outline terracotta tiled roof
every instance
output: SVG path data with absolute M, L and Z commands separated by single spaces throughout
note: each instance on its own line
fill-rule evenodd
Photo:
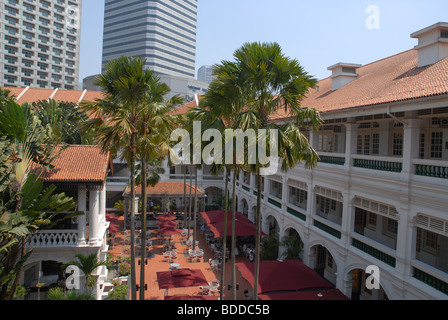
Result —
M 99 146 L 81 145 L 69 145 L 53 162 L 54 169 L 41 171 L 41 177 L 47 182 L 57 183 L 58 182 L 70 183 L 82 182 L 98 184 L 104 183 L 110 166 L 111 165 L 109 153 L 103 153 Z M 58 152 L 60 147 L 59 147 L 54 151 Z
M 49 89 L 32 88 L 14 87 L 3 87 L 2 89 L 9 90 L 15 97 L 18 103 L 22 103 L 27 102 L 32 103 L 41 100 L 47 100 L 51 98 L 58 101 L 65 101 L 70 102 L 77 103 L 81 101 L 93 101 L 97 98 L 102 98 L 104 94 L 100 91 L 77 90 Z
M 319 89 L 312 90 L 302 102 L 302 107 L 308 107 L 315 108 L 322 112 L 335 111 L 352 108 L 370 106 L 428 97 L 448 94 L 448 57 L 434 64 L 423 67 L 418 67 L 418 51 L 414 49 L 368 64 L 357 69 L 358 76 L 356 80 L 332 92 L 331 78 L 322 79 L 318 84 Z
M 187 113 L 191 108 L 196 108 L 197 106 L 196 101 L 194 100 L 191 101 L 171 111 L 169 114 L 174 115 L 183 115 Z M 199 101 L 203 98 L 200 96 L 198 96 Z
M 166 195 L 174 197 L 175 196 L 184 196 L 184 182 L 178 181 L 159 181 L 154 187 L 150 186 L 147 187 L 147 192 L 148 196 L 157 196 Z M 195 187 L 186 182 L 186 190 L 188 197 L 191 189 L 192 196 L 195 192 Z M 205 195 L 204 191 L 197 187 L 197 195 L 201 197 Z M 136 195 L 141 195 L 141 186 L 136 186 Z M 125 191 L 125 195 L 130 195 L 130 186 Z
M 384 104 L 448 94 L 448 57 L 434 64 L 423 67 L 418 67 L 418 52 L 415 48 L 384 59 L 357 68 L 358 77 L 350 83 L 336 90 L 332 91 L 332 78 L 328 78 L 318 81 L 317 88 L 310 91 L 301 103 L 302 107 L 314 108 L 323 113 Z M 271 120 L 288 118 L 288 112 L 282 107 L 275 114 L 271 114 Z M 195 102 L 190 102 L 178 108 L 178 113 L 186 113 L 190 108 L 195 107 Z

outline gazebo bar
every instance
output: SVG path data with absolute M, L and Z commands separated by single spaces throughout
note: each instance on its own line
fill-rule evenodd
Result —
M 147 186 L 147 228 L 152 228 L 156 227 L 156 216 L 163 214 L 171 214 L 176 216 L 176 220 L 184 220 L 184 214 L 190 212 L 190 206 L 192 215 L 194 208 L 194 197 L 197 196 L 197 212 L 205 210 L 205 199 L 207 196 L 203 190 L 187 183 L 176 181 L 160 181 L 154 186 Z M 124 227 L 127 228 L 130 226 L 131 201 L 131 190 L 128 186 L 123 194 L 124 202 Z M 138 207 L 142 197 L 142 190 L 140 185 L 135 187 L 135 220 L 136 228 L 141 228 L 141 209 Z M 191 193 L 191 207 L 190 204 L 190 191 Z

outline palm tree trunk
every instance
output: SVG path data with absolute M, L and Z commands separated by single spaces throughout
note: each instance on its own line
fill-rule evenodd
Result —
M 260 253 L 261 231 L 261 201 L 262 197 L 260 169 L 258 167 L 256 172 L 257 188 L 257 194 L 256 221 L 256 225 L 257 231 L 256 229 L 255 250 L 255 259 L 254 280 L 254 290 L 253 299 L 258 300 L 259 273 L 260 263 Z
M 188 225 L 187 224 L 187 218 L 186 201 L 186 171 L 187 167 L 185 164 L 184 171 L 184 199 L 183 203 L 184 221 L 184 226 Z
M 188 232 L 187 230 L 188 241 L 190 238 L 191 220 L 192 204 L 192 192 L 191 188 L 192 184 L 192 174 L 193 166 L 191 162 L 190 167 L 190 183 L 189 200 L 189 204 L 188 221 Z
M 233 181 L 233 201 L 232 206 L 233 204 L 232 213 L 232 227 L 231 250 L 231 277 L 232 299 L 236 301 L 236 276 L 235 255 L 236 243 L 235 226 L 236 210 L 237 206 L 236 195 L 236 182 L 239 171 L 238 167 L 235 167 Z
M 144 155 L 141 160 L 141 164 L 142 168 L 141 176 L 142 182 L 141 181 L 142 197 L 142 205 L 141 228 L 141 248 L 140 271 L 140 300 L 144 300 L 145 274 L 146 245 L 146 227 L 147 221 L 146 223 L 147 200 L 147 190 L 146 192 L 147 182 L 146 183 L 147 176 L 146 158 Z
M 195 186 L 194 203 L 193 222 L 193 250 L 196 250 L 197 228 L 197 222 L 196 224 L 197 216 L 197 191 L 198 175 L 198 171 L 196 167 L 195 178 Z
M 226 167 L 225 172 L 225 198 L 224 219 L 224 229 L 223 240 L 222 253 L 221 274 L 221 279 L 220 281 L 221 285 L 220 296 L 220 300 L 223 300 L 223 296 L 225 276 L 226 255 L 227 247 L 227 232 L 228 210 L 228 199 L 229 201 L 228 192 L 228 179 L 230 176 L 229 171 Z
M 135 264 L 135 200 L 136 196 L 135 191 L 135 135 L 131 133 L 130 144 L 130 175 L 131 181 L 130 185 L 131 191 L 131 205 L 130 238 L 131 259 L 130 263 L 131 267 L 130 279 L 131 291 L 131 300 L 136 300 L 136 277 L 135 271 L 136 273 Z

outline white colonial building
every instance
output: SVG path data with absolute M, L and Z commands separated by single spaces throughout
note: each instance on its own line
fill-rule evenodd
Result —
M 55 185 L 58 193 L 63 192 L 68 196 L 73 197 L 77 204 L 76 211 L 85 212 L 78 217 L 66 220 L 54 228 L 47 230 L 42 230 L 27 239 L 27 249 L 33 249 L 33 253 L 26 262 L 22 275 L 21 284 L 27 288 L 34 288 L 38 282 L 44 283 L 46 288 L 57 284 L 61 281 L 66 281 L 60 265 L 76 260 L 75 255 L 80 254 L 87 256 L 91 254 L 96 254 L 99 261 L 106 261 L 108 248 L 106 235 L 109 224 L 106 220 L 106 177 L 111 169 L 111 164 L 109 154 L 104 154 L 98 146 L 73 145 L 66 148 L 54 162 L 54 169 L 45 172 L 41 175 L 45 180 L 45 185 Z M 96 286 L 92 290 L 97 299 L 101 299 L 105 282 L 108 276 L 108 271 L 105 265 L 96 269 Z M 84 277 L 80 275 L 79 280 L 79 292 L 84 293 L 85 287 Z
M 318 132 L 307 132 L 310 142 L 321 157 L 317 167 L 308 170 L 302 164 L 291 170 L 263 178 L 262 209 L 262 230 L 266 233 L 274 232 L 279 241 L 285 236 L 296 235 L 303 242 L 303 249 L 299 257 L 350 298 L 370 300 L 379 299 L 448 299 L 448 23 L 438 23 L 410 35 L 419 41 L 415 48 L 363 66 L 355 63 L 338 63 L 328 68 L 332 72 L 331 76 L 318 82 L 317 88 L 311 91 L 301 105 L 317 109 L 325 122 Z M 243 171 L 237 179 L 237 208 L 255 222 L 256 202 L 256 188 L 255 177 Z M 208 201 L 224 189 L 224 180 L 207 181 L 205 167 L 200 173 L 200 186 L 208 195 Z M 379 269 L 379 289 L 367 289 L 366 284 L 368 265 Z M 170 179 L 180 179 L 185 167 L 170 168 Z M 289 119 L 280 112 L 272 117 L 272 121 L 285 122 Z M 180 108 L 178 113 L 183 113 L 196 105 L 192 102 Z M 284 253 L 280 247 L 279 258 Z

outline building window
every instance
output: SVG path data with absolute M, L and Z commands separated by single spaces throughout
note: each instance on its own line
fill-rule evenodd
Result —
M 443 134 L 443 133 L 444 132 L 432 132 L 431 135 L 431 150 L 430 155 L 432 159 L 441 159 L 442 157 Z
M 393 136 L 393 155 L 396 156 L 402 156 L 403 146 L 403 133 L 399 132 L 400 133 L 396 132 Z

